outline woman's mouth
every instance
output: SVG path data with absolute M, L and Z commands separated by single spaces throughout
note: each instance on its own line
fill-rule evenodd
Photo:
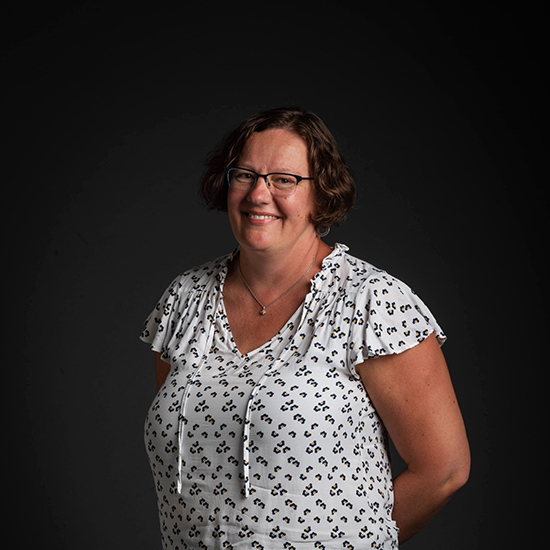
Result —
M 263 214 L 245 213 L 245 214 L 249 219 L 254 220 L 262 220 L 279 219 L 279 217 L 277 216 L 267 214 Z

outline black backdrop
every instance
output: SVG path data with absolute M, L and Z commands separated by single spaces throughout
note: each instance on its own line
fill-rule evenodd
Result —
M 433 523 L 407 545 L 407 549 L 526 548 L 537 527 L 536 413 L 528 408 L 546 364 L 540 356 L 547 330 L 538 257 L 544 254 L 544 204 L 534 162 L 543 150 L 538 141 L 540 71 L 537 14 L 524 4 L 520 13 L 464 4 L 449 9 L 414 1 L 386 10 L 309 2 L 267 5 L 223 3 L 149 9 L 79 2 L 68 8 L 5 8 L 2 58 L 5 168 L 4 195 L 5 288 L 6 408 L 4 427 L 5 498 L 11 509 L 5 535 L 14 531 L 17 548 L 108 549 L 160 547 L 155 495 L 142 440 L 143 419 L 154 394 L 152 354 L 137 340 L 143 321 L 170 280 L 185 269 L 230 251 L 235 245 L 224 214 L 205 211 L 195 194 L 204 157 L 218 139 L 246 116 L 262 109 L 294 103 L 317 112 L 334 132 L 360 187 L 358 204 L 346 223 L 325 240 L 346 243 L 354 253 L 409 283 L 429 305 L 449 336 L 445 351 L 469 433 L 473 459 L 471 479 Z

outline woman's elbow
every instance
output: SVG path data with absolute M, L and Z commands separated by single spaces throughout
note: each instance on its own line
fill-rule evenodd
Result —
M 460 456 L 454 461 L 453 465 L 449 467 L 446 481 L 444 484 L 446 492 L 451 496 L 464 486 L 467 482 L 469 478 L 470 472 L 471 461 L 469 449 L 467 451 L 460 453 Z
M 465 485 L 468 480 L 470 472 L 470 454 L 463 449 L 457 452 L 447 454 L 423 463 L 421 468 L 416 467 L 412 464 L 408 464 L 411 471 L 419 473 L 424 480 L 426 487 L 430 486 L 434 494 L 438 494 L 440 500 L 446 502 L 461 488 Z M 423 472 L 420 474 L 420 468 Z

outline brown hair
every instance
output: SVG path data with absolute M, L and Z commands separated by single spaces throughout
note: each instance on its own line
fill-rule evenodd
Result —
M 285 129 L 296 134 L 304 140 L 309 152 L 310 175 L 314 178 L 316 209 L 311 220 L 317 229 L 329 228 L 344 221 L 346 216 L 353 206 L 356 194 L 356 186 L 350 171 L 343 158 L 333 136 L 319 117 L 313 113 L 296 108 L 279 108 L 259 113 L 249 117 L 223 139 L 208 157 L 199 192 L 210 209 L 227 210 L 227 186 L 224 169 L 236 162 L 248 138 L 254 133 L 269 129 Z

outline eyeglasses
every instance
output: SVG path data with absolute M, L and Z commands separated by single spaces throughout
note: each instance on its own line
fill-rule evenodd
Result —
M 284 196 L 289 196 L 295 193 L 298 184 L 303 180 L 310 180 L 315 179 L 310 177 L 303 177 L 291 174 L 283 173 L 272 173 L 264 175 L 255 172 L 251 170 L 234 167 L 229 167 L 225 169 L 228 184 L 231 188 L 241 191 L 250 191 L 256 184 L 257 180 L 261 177 L 265 179 L 268 188 L 273 195 Z

